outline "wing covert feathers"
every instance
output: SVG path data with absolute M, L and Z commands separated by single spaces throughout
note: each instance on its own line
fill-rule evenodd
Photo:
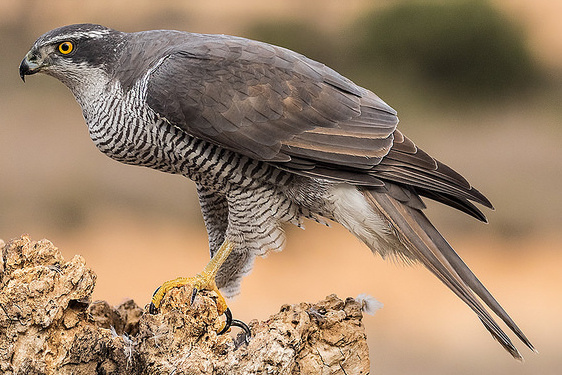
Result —
M 198 137 L 258 160 L 278 162 L 289 162 L 294 158 L 317 162 L 322 169 L 348 169 L 347 175 L 355 169 L 363 171 L 376 165 L 389 151 L 393 142 L 393 133 L 398 122 L 395 111 L 373 93 L 357 85 L 326 66 L 287 49 L 236 37 L 184 34 L 185 39 L 178 40 L 161 64 L 151 74 L 147 88 L 147 103 L 155 112 L 192 136 Z M 304 163 L 298 160 L 285 169 L 296 168 Z M 306 174 L 309 168 L 296 171 Z M 359 176 L 358 180 L 370 180 Z
M 534 351 L 534 347 L 505 311 L 472 272 L 420 210 L 401 203 L 385 192 L 364 189 L 363 192 L 367 200 L 375 210 L 391 223 L 397 232 L 398 237 L 408 252 L 408 256 L 421 262 L 475 312 L 486 328 L 499 343 L 516 359 L 522 359 L 520 354 L 509 338 L 497 324 L 476 296 L 483 302 L 506 324 L 524 344 Z

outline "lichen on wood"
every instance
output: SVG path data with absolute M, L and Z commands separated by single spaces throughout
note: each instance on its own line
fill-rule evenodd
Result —
M 217 313 L 215 293 L 200 291 L 193 304 L 189 304 L 191 292 L 188 288 L 176 288 L 169 292 L 163 301 L 159 314 L 151 315 L 129 300 L 114 308 L 104 301 L 89 301 L 95 285 L 96 276 L 80 255 L 66 262 L 57 248 L 49 240 L 32 241 L 27 235 L 3 245 L 0 266 L 0 373 L 6 374 L 273 374 L 369 374 L 368 350 L 362 319 L 361 303 L 350 297 L 344 301 L 332 294 L 316 304 L 304 303 L 282 306 L 279 312 L 264 321 L 250 321 L 252 337 L 247 344 L 233 333 L 217 335 L 224 323 Z

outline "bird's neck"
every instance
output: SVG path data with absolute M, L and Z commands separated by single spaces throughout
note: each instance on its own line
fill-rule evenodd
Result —
M 79 103 L 86 118 L 86 113 L 94 111 L 92 107 L 96 106 L 111 87 L 107 83 L 111 81 L 106 72 L 101 69 L 94 69 L 96 68 L 90 70 L 88 74 L 79 76 L 74 76 L 60 80 L 70 89 L 78 103 Z

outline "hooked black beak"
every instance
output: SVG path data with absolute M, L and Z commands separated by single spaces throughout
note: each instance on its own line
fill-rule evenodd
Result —
M 34 74 L 38 72 L 40 68 L 40 65 L 35 61 L 37 61 L 37 57 L 31 53 L 31 50 L 24 58 L 21 63 L 19 67 L 19 71 L 20 77 L 24 83 L 25 81 L 25 76 Z

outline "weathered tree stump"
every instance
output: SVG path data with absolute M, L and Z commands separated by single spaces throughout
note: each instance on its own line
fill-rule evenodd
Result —
M 151 315 L 130 300 L 114 308 L 103 301 L 90 302 L 96 279 L 94 272 L 87 267 L 83 258 L 77 255 L 71 261 L 65 261 L 56 247 L 49 240 L 31 241 L 26 235 L 3 246 L 0 267 L 0 373 L 6 374 L 282 374 L 369 374 L 368 349 L 362 319 L 361 303 L 350 297 L 344 301 L 333 295 L 315 304 L 305 303 L 282 306 L 279 312 L 263 322 L 250 321 L 252 337 L 248 344 L 241 343 L 228 334 L 216 335 L 224 323 L 216 311 L 215 294 L 200 292 L 193 305 L 189 304 L 190 290 L 177 288 L 167 294 L 159 314 Z

